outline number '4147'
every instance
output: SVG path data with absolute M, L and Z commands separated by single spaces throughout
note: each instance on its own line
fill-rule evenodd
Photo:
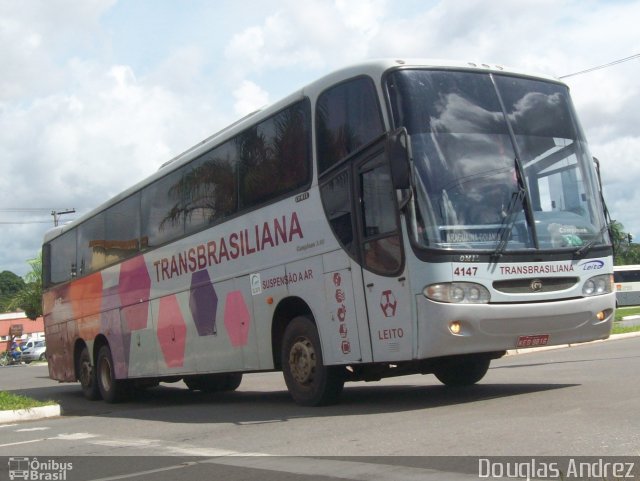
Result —
M 477 274 L 477 267 L 456 267 L 453 273 L 456 276 L 476 276 Z

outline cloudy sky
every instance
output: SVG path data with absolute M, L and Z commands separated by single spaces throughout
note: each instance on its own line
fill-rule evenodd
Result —
M 156 170 L 160 164 L 250 111 L 278 99 L 309 82 L 345 64 L 378 57 L 425 57 L 496 63 L 561 76 L 639 54 L 640 1 L 572 0 L 219 0 L 0 0 L 0 271 L 9 270 L 23 276 L 28 270 L 27 260 L 37 255 L 44 232 L 54 224 L 50 211 L 74 208 L 78 213 L 61 216 L 63 221 L 82 214 Z M 640 57 L 620 64 L 567 78 L 593 154 L 602 161 L 605 194 L 612 216 L 640 241 L 640 80 Z

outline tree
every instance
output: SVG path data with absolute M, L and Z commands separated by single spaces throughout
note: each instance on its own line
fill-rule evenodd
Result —
M 42 280 L 42 259 L 40 255 L 28 261 L 31 267 L 31 271 L 25 276 L 25 286 L 17 292 L 11 299 L 8 305 L 9 309 L 16 310 L 20 310 L 24 311 L 28 318 L 33 320 L 42 315 Z
M 627 234 L 624 231 L 624 226 L 619 222 L 615 220 L 612 220 L 609 225 L 609 229 L 612 237 L 612 241 L 615 253 L 619 253 L 626 247 L 628 240 Z
M 636 244 L 632 244 L 632 235 L 624 231 L 624 227 L 619 221 L 612 220 L 610 224 L 610 230 L 612 238 L 612 242 L 614 247 L 615 263 L 617 265 L 640 264 L 640 245 Z
M 13 272 L 6 270 L 0 273 L 0 312 L 7 312 L 9 309 L 8 304 L 12 297 L 25 286 L 24 280 Z

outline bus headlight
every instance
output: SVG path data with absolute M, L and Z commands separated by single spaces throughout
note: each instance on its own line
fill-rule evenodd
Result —
M 490 293 L 485 287 L 479 284 L 466 282 L 453 282 L 451 283 L 444 283 L 434 284 L 427 286 L 423 289 L 423 294 L 430 299 L 439 302 L 473 304 L 488 303 L 490 300 Z
M 609 274 L 601 275 L 595 276 L 587 280 L 583 285 L 582 292 L 585 297 L 595 296 L 609 293 L 613 291 L 613 276 Z

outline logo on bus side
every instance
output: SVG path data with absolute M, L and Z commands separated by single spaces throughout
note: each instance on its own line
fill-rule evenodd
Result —
M 259 273 L 255 273 L 250 275 L 250 279 L 251 291 L 253 296 L 259 295 L 262 293 L 261 278 Z
M 534 292 L 538 292 L 542 290 L 543 288 L 543 284 L 542 280 L 538 279 L 534 279 L 536 280 L 531 281 L 530 285 L 530 289 Z
M 381 308 L 385 317 L 394 317 L 396 313 L 397 304 L 397 300 L 395 296 L 391 290 L 386 290 L 381 293 L 380 304 Z
M 303 201 L 309 198 L 310 196 L 309 192 L 305 192 L 295 197 L 295 202 L 298 203 Z
M 598 270 L 604 268 L 605 263 L 603 261 L 599 260 L 592 260 L 581 264 L 583 270 L 585 271 L 594 270 Z

